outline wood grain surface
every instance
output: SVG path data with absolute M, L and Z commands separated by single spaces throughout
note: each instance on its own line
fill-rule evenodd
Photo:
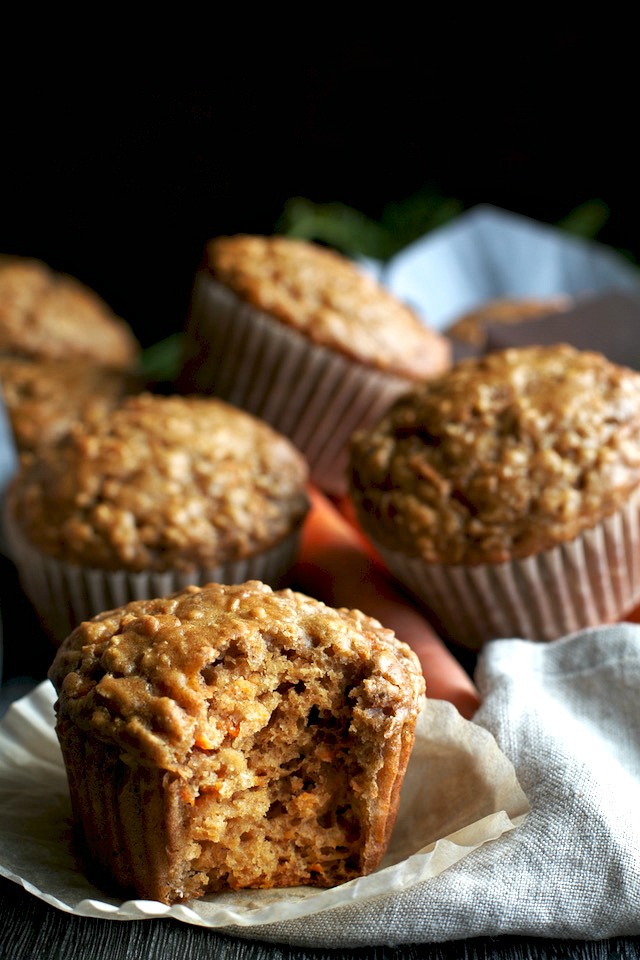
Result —
M 75 917 L 49 906 L 10 881 L 0 878 L 0 959 L 5 960 L 206 960 L 329 960 L 415 960 L 419 958 L 475 960 L 559 960 L 572 957 L 582 960 L 634 960 L 640 956 L 640 938 L 616 938 L 599 941 L 533 939 L 514 937 L 480 938 L 436 944 L 409 944 L 395 947 L 375 946 L 360 948 L 304 948 L 290 944 L 270 943 L 239 938 L 170 920 L 122 921 Z

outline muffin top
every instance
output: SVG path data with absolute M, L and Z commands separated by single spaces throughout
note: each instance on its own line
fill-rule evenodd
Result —
M 640 374 L 609 362 L 604 356 L 563 345 L 511 349 L 460 362 L 451 371 L 396 402 L 375 427 L 354 436 L 351 454 L 351 491 L 362 527 L 382 545 L 431 562 L 454 564 L 493 563 L 526 556 L 571 539 L 617 509 L 640 482 Z
M 0 356 L 0 387 L 13 431 L 18 450 L 22 453 L 32 452 L 45 445 L 57 442 L 81 418 L 88 421 L 95 421 L 114 408 L 125 396 L 137 389 L 136 379 L 124 370 L 104 366 L 76 358 L 53 360 L 33 360 L 24 357 Z
M 541 297 L 507 297 L 491 299 L 483 303 L 478 307 L 465 313 L 447 328 L 446 333 L 454 339 L 483 349 L 487 342 L 487 327 L 493 324 L 511 324 L 566 311 L 572 306 L 572 298 L 562 293 L 555 296 Z
M 55 272 L 39 261 L 20 257 L 0 256 L 0 352 L 46 359 L 62 359 L 72 356 L 89 359 L 107 365 L 131 369 L 136 363 L 140 348 L 129 326 L 114 314 L 97 295 L 74 278 Z
M 294 530 L 306 515 L 308 504 L 305 489 L 307 470 L 305 461 L 289 441 L 252 416 L 215 399 L 145 394 L 126 398 L 118 409 L 94 423 L 78 423 L 60 443 L 43 451 L 24 465 L 13 482 L 10 497 L 20 529 L 39 549 L 62 560 L 100 569 L 139 571 L 185 570 L 213 566 L 245 557 L 273 545 Z
M 442 371 L 450 365 L 451 349 L 447 339 L 428 327 L 406 306 L 340 254 L 315 244 L 278 236 L 268 237 L 240 235 L 212 240 L 206 249 L 206 264 L 211 274 L 240 298 L 306 335 L 314 342 L 344 354 L 365 365 L 412 379 L 421 379 Z
M 424 681 L 416 655 L 389 630 L 357 610 L 333 609 L 305 595 L 287 590 L 275 591 L 257 580 L 233 586 L 212 583 L 201 588 L 192 586 L 165 598 L 138 601 L 102 614 L 76 628 L 60 648 L 48 673 L 59 694 L 58 716 L 117 746 L 138 762 L 175 771 L 189 778 L 197 765 L 197 753 L 229 746 L 238 739 L 250 738 L 271 722 L 277 736 L 278 704 L 313 685 L 319 698 L 317 709 L 330 702 L 333 688 L 347 690 L 353 713 L 352 732 L 357 741 L 358 723 L 363 730 L 373 725 L 396 723 L 414 719 L 423 701 Z M 191 756 L 191 770 L 184 766 Z

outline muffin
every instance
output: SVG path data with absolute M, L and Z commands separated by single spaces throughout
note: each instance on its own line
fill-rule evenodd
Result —
M 16 356 L 0 356 L 0 387 L 18 451 L 22 454 L 32 453 L 42 446 L 55 443 L 63 437 L 78 420 L 96 421 L 112 410 L 129 394 L 139 389 L 138 381 L 133 375 L 122 369 L 111 368 L 81 359 L 37 360 Z
M 196 274 L 186 333 L 185 360 L 178 382 L 180 390 L 213 393 L 264 419 L 296 444 L 308 459 L 313 481 L 328 493 L 345 493 L 349 436 L 355 429 L 372 423 L 396 397 L 418 382 L 449 367 L 451 352 L 449 340 L 425 326 L 411 310 L 340 254 L 309 242 L 279 237 L 241 236 L 216 238 L 207 245 L 204 260 Z
M 65 359 L 72 356 L 118 368 L 133 369 L 138 359 L 140 347 L 129 326 L 121 319 L 92 291 L 73 278 L 56 272 L 40 261 L 20 257 L 0 256 L 0 353 L 51 360 Z
M 335 885 L 374 870 L 386 848 L 397 811 L 400 788 L 414 739 L 416 720 L 424 699 L 424 681 L 415 654 L 391 632 L 359 611 L 336 610 L 302 594 L 252 581 L 233 586 L 212 583 L 200 588 L 191 586 L 166 598 L 134 602 L 81 624 L 60 647 L 49 673 L 58 693 L 56 727 L 67 771 L 73 810 L 94 876 L 114 882 L 123 894 L 173 903 L 228 889 Z
M 459 317 L 444 332 L 455 341 L 466 344 L 480 351 L 486 350 L 488 343 L 488 328 L 495 324 L 513 324 L 564 312 L 574 304 L 572 298 L 564 294 L 554 296 L 542 297 L 502 297 L 488 300 Z
M 620 618 L 640 601 L 640 373 L 609 362 L 603 355 L 562 345 L 504 350 L 460 362 L 452 370 L 398 401 L 375 426 L 354 436 L 351 454 L 351 494 L 359 522 L 397 578 L 431 611 L 441 629 L 451 638 L 474 649 L 493 637 L 519 636 L 535 640 L 551 640 L 576 629 Z
M 292 444 L 259 420 L 214 398 L 164 396 L 145 393 L 126 398 L 116 410 L 94 423 L 78 423 L 58 444 L 44 449 L 24 463 L 7 492 L 6 530 L 21 582 L 48 632 L 59 642 L 82 620 L 133 599 L 162 595 L 186 585 L 217 579 L 235 583 L 254 577 L 276 585 L 287 575 L 296 555 L 301 525 L 308 509 L 306 463 Z

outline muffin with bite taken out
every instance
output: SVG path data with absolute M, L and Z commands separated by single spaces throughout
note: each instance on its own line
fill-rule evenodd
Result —
M 200 588 L 192 586 L 167 597 L 134 602 L 83 623 L 61 645 L 49 673 L 57 691 L 57 731 L 68 776 L 73 812 L 84 846 L 88 871 L 101 882 L 117 885 L 118 892 L 171 904 L 230 889 L 336 885 L 375 870 L 388 844 L 419 713 L 424 703 L 424 680 L 415 654 L 378 623 L 358 611 L 336 610 L 302 594 L 252 581 L 232 586 L 212 583 Z

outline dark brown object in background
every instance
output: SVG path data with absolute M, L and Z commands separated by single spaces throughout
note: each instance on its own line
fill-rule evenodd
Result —
M 568 309 L 574 301 L 569 297 L 561 294 L 551 297 L 525 297 L 507 296 L 488 300 L 461 316 L 444 331 L 454 342 L 467 345 L 471 352 L 482 352 L 486 350 L 488 341 L 487 328 L 516 324 L 560 313 Z
M 613 362 L 640 370 L 640 292 L 614 291 L 600 296 L 588 296 L 561 314 L 518 323 L 513 325 L 490 324 L 487 328 L 487 350 L 495 350 L 532 344 L 547 345 L 562 342 L 584 350 L 592 350 L 600 352 Z

